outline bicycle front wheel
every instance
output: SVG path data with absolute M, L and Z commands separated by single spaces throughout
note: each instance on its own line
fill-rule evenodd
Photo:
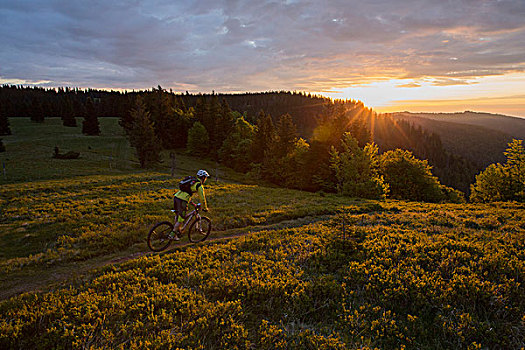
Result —
M 152 227 L 148 235 L 147 243 L 149 248 L 153 251 L 158 252 L 165 250 L 169 246 L 171 242 L 169 235 L 173 230 L 173 224 L 167 221 L 158 223 Z
M 211 229 L 211 220 L 206 217 L 200 217 L 195 220 L 191 225 L 188 232 L 188 237 L 190 242 L 195 243 L 203 241 L 209 236 Z

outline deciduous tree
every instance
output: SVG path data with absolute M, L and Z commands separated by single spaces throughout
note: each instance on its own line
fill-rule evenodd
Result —
M 350 133 L 344 133 L 342 141 L 341 153 L 332 147 L 331 165 L 335 172 L 337 181 L 337 188 L 339 192 L 347 196 L 374 199 L 379 199 L 384 198 L 388 192 L 388 187 L 383 178 L 379 173 L 378 147 L 374 144 L 368 144 L 362 149 L 359 147 L 358 142 Z
M 255 133 L 255 128 L 241 116 L 236 121 L 231 132 L 225 140 L 221 148 L 219 153 L 221 161 L 236 170 L 243 172 L 249 170 L 250 160 L 250 155 L 248 151 L 251 147 Z
M 514 140 L 508 144 L 508 147 L 504 153 L 507 159 L 505 164 L 498 163 L 489 165 L 486 169 L 476 176 L 476 182 L 471 187 L 471 193 L 470 200 L 481 202 L 504 201 L 512 200 L 525 201 L 525 150 L 523 146 L 523 140 Z
M 426 160 L 418 160 L 411 152 L 406 150 L 397 149 L 383 153 L 380 158 L 380 171 L 389 186 L 391 198 L 416 201 L 439 202 L 446 198 L 441 190 L 441 185 L 438 180 L 431 172 L 431 168 Z

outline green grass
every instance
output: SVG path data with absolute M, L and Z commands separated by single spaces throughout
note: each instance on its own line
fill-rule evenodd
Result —
M 524 346 L 525 324 L 525 248 L 523 207 L 518 204 L 504 204 L 471 206 L 387 202 L 344 205 L 334 215 L 322 215 L 319 221 L 292 228 L 266 230 L 226 242 L 181 247 L 170 253 L 150 256 L 103 268 L 47 293 L 27 294 L 0 303 L 0 344 L 6 347 L 57 348 L 92 346 L 99 348 L 120 347 L 235 349 L 374 348 L 396 349 L 483 348 L 519 348 Z M 343 217 L 346 237 L 343 241 Z
M 13 135 L 3 137 L 7 152 L 0 154 L 0 160 L 6 167 L 6 175 L 1 178 L 4 183 L 10 183 L 24 181 L 34 181 L 44 179 L 61 179 L 66 177 L 96 174 L 112 174 L 128 171 L 136 166 L 132 160 L 133 152 L 115 118 L 100 119 L 101 128 L 102 132 L 100 136 L 86 136 L 81 133 L 81 126 L 73 128 L 62 126 L 62 121 L 58 118 L 47 118 L 43 124 L 32 123 L 28 118 L 11 118 L 10 122 Z M 74 160 L 52 159 L 55 145 L 59 147 L 61 153 L 72 151 L 80 152 L 80 159 Z
M 142 173 L 134 150 L 129 144 L 122 129 L 118 124 L 118 118 L 100 118 L 101 136 L 86 136 L 81 133 L 81 126 L 75 127 L 63 127 L 60 118 L 47 118 L 44 123 L 33 123 L 27 118 L 10 118 L 10 123 L 12 135 L 2 137 L 7 151 L 0 154 L 0 163 L 2 167 L 0 177 L 0 184 L 16 183 L 55 179 L 60 180 L 81 176 L 94 175 L 114 175 Z M 176 152 L 176 175 L 180 176 L 194 172 L 200 168 L 207 168 L 214 178 L 242 180 L 241 176 L 209 160 L 196 160 L 180 152 Z M 59 147 L 61 154 L 71 151 L 80 152 L 80 158 L 75 160 L 52 159 L 55 145 Z M 162 156 L 162 163 L 157 165 L 153 170 L 162 172 L 167 174 L 171 173 L 171 162 L 168 151 L 163 151 Z M 82 120 L 76 120 L 79 125 Z M 2 171 L 5 164 L 5 173 Z
M 241 228 L 257 231 L 270 225 L 274 227 L 298 219 L 304 222 L 315 220 L 315 216 L 333 213 L 342 205 L 352 205 L 353 200 L 329 195 L 319 202 L 320 195 L 240 183 L 234 180 L 244 181 L 244 177 L 207 160 L 194 159 L 178 152 L 175 179 L 169 175 L 171 169 L 164 163 L 153 169 L 143 170 L 136 167 L 131 148 L 125 149 L 113 162 L 121 167 L 107 165 L 114 144 L 127 144 L 116 119 L 101 119 L 102 137 L 88 137 L 79 134 L 79 128 L 67 128 L 62 126 L 59 119 L 51 119 L 42 124 L 35 124 L 26 119 L 11 119 L 13 134 L 10 138 L 8 152 L 2 156 L 19 166 L 15 169 L 8 167 L 8 178 L 0 193 L 0 239 L 6 243 L 0 246 L 0 269 L 3 273 L 1 281 L 8 282 L 20 275 L 41 274 L 42 269 L 120 253 L 125 254 L 144 247 L 144 241 L 149 229 L 155 222 L 171 218 L 172 198 L 179 178 L 203 167 L 211 171 L 213 177 L 205 184 L 214 227 L 213 237 L 237 234 Z M 93 148 L 86 157 L 76 160 L 57 160 L 49 157 L 57 138 L 63 151 Z M 34 152 L 24 150 L 33 144 Z M 49 145 L 43 149 L 39 144 Z M 32 164 L 28 168 L 22 164 Z
M 7 271 L 24 266 L 44 263 L 48 264 L 73 260 L 82 260 L 127 248 L 131 245 L 143 242 L 149 228 L 153 223 L 171 218 L 172 198 L 176 181 L 168 175 L 152 172 L 126 175 L 100 175 L 59 181 L 54 180 L 20 184 L 4 185 L 2 197 L 3 228 L 0 238 L 9 243 L 0 247 L 0 266 Z M 316 194 L 251 185 L 219 182 L 211 180 L 206 186 L 207 199 L 212 210 L 209 214 L 214 223 L 215 235 L 221 235 L 221 231 L 260 225 L 266 226 L 284 221 L 335 213 L 343 208 L 354 207 L 358 210 L 368 210 L 363 202 L 332 195 L 322 197 Z M 370 210 L 378 209 L 373 205 Z
M 3 297 L 31 291 L 0 302 L 0 348 L 104 348 L 309 349 L 404 348 L 414 349 L 473 348 L 521 348 L 525 346 L 525 205 L 517 203 L 472 204 L 435 204 L 395 201 L 369 201 L 268 187 L 241 182 L 243 176 L 219 167 L 220 181 L 212 180 L 205 185 L 214 227 L 212 237 L 241 235 L 241 237 L 189 246 L 186 238 L 172 250 L 106 266 L 111 261 L 147 252 L 144 240 L 151 224 L 169 218 L 176 179 L 172 178 L 166 165 L 144 171 L 133 166 L 133 157 L 122 157 L 122 167 L 104 167 L 105 158 L 79 159 L 76 168 L 64 163 L 51 163 L 48 152 L 29 154 L 19 150 L 38 138 L 48 144 L 58 129 L 73 148 L 75 136 L 85 142 L 92 139 L 74 135 L 60 125 L 34 124 L 19 119 L 11 122 L 15 134 L 8 145 L 8 156 L 28 164 L 34 163 L 37 169 L 20 167 L 16 176 L 3 183 L 0 195 L 0 281 Z M 200 168 L 212 169 L 214 163 L 178 155 L 177 178 Z M 100 150 L 111 150 L 111 140 L 98 138 Z M 106 120 L 113 128 L 118 133 L 117 120 Z
M 214 175 L 206 185 L 215 230 L 221 231 L 249 226 L 267 225 L 298 218 L 332 213 L 350 200 L 330 195 L 323 198 L 316 194 L 231 182 L 227 179 L 243 180 L 242 176 L 222 168 L 217 168 L 213 162 L 193 159 L 178 152 L 176 178 L 166 174 L 172 170 L 162 164 L 152 170 L 137 169 L 132 156 L 133 150 L 129 148 L 116 119 L 101 119 L 102 136 L 90 137 L 79 134 L 80 129 L 63 127 L 58 119 L 49 119 L 43 124 L 33 123 L 26 119 L 11 119 L 13 135 L 9 137 L 8 152 L 3 156 L 18 167 L 8 167 L 8 183 L 3 185 L 0 200 L 2 230 L 0 237 L 7 244 L 0 246 L 0 267 L 6 271 L 23 266 L 85 259 L 114 252 L 142 242 L 149 227 L 155 222 L 169 218 L 173 193 L 179 178 L 203 167 L 220 176 L 219 182 Z M 57 160 L 50 157 L 54 144 L 59 144 L 62 150 L 86 151 L 79 160 Z M 109 159 L 116 145 L 122 145 L 119 155 Z M 35 181 L 24 181 L 29 178 Z

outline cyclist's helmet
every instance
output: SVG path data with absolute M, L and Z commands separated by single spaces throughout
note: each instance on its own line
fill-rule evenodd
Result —
M 201 178 L 206 177 L 206 178 L 211 176 L 209 174 L 206 170 L 202 170 L 202 169 L 197 172 L 197 177 Z

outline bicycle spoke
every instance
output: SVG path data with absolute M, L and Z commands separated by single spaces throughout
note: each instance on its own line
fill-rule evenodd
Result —
M 171 241 L 169 235 L 173 229 L 173 225 L 168 222 L 163 222 L 155 225 L 150 231 L 148 238 L 148 246 L 151 250 L 156 251 L 161 251 L 167 248 Z
M 188 234 L 190 242 L 196 243 L 205 240 L 208 236 L 211 230 L 211 220 L 205 217 L 200 217 L 193 222 L 189 229 Z

